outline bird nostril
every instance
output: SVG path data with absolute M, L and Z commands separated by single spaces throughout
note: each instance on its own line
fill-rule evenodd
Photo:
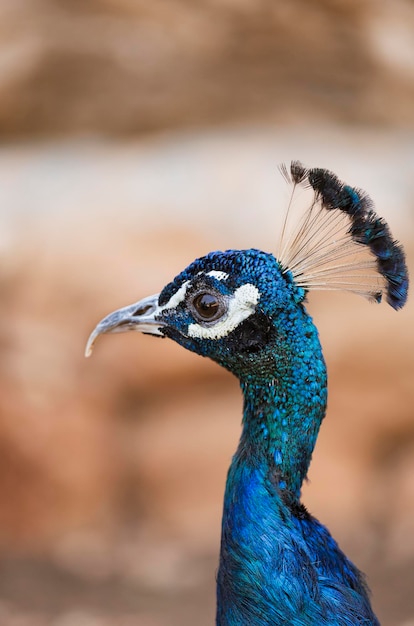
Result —
M 141 316 L 150 311 L 153 309 L 153 305 L 147 304 L 149 305 L 144 305 L 140 307 L 139 307 L 134 311 L 132 315 L 133 317 L 137 316 Z

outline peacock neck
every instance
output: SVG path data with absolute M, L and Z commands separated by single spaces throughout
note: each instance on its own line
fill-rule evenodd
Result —
M 220 563 L 217 580 L 217 626 L 225 626 L 294 623 L 282 619 L 286 598 L 283 587 L 290 584 L 289 575 L 291 564 L 286 555 L 292 551 L 285 529 L 294 526 L 294 519 L 302 519 L 308 515 L 299 502 L 301 485 L 306 475 L 320 425 L 325 413 L 326 401 L 326 370 L 316 332 L 310 328 L 297 344 L 297 349 L 285 354 L 283 341 L 271 350 L 274 359 L 267 359 L 267 366 L 261 372 L 240 377 L 244 398 L 243 430 L 239 445 L 229 470 L 224 501 Z M 272 361 L 274 370 L 268 369 Z
M 310 399 L 307 405 L 302 398 L 287 393 L 274 381 L 265 388 L 253 385 L 243 386 L 245 407 L 244 412 L 244 427 L 237 454 L 252 459 L 266 468 L 282 495 L 299 500 L 302 482 L 306 476 L 324 412 L 325 402 L 323 393 Z
M 292 317 L 280 315 L 273 322 L 268 342 L 259 353 L 247 355 L 237 369 L 244 397 L 243 431 L 237 451 L 233 458 L 228 474 L 224 502 L 220 563 L 217 580 L 217 626 L 273 624 L 289 623 L 281 619 L 284 609 L 283 586 L 290 584 L 286 574 L 292 564 L 285 559 L 292 549 L 287 540 L 286 529 L 294 524 L 293 519 L 302 519 L 306 514 L 299 501 L 301 486 L 307 472 L 320 425 L 325 413 L 326 403 L 326 370 L 316 329 L 306 311 L 302 309 Z
M 243 430 L 236 457 L 242 455 L 244 459 L 252 459 L 266 470 L 283 496 L 289 499 L 299 499 L 302 482 L 306 476 L 322 419 L 326 409 L 327 385 L 326 369 L 316 329 L 308 316 L 306 329 L 295 341 L 289 340 L 286 344 L 289 348 L 284 349 L 284 342 L 280 339 L 273 353 L 272 367 L 267 370 L 266 376 L 247 376 L 241 382 L 244 399 Z

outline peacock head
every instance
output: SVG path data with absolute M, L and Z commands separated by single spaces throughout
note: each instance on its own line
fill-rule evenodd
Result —
M 290 272 L 285 272 L 273 255 L 255 249 L 241 250 L 216 251 L 194 261 L 159 293 L 110 314 L 99 323 L 90 337 L 87 348 L 88 355 L 97 337 L 103 333 L 133 330 L 158 336 L 171 338 L 184 347 L 203 356 L 210 357 L 239 376 L 262 368 L 269 360 L 274 361 L 278 351 L 283 349 L 284 337 L 290 334 L 286 331 L 293 320 L 304 315 L 301 303 L 305 296 L 305 290 L 295 284 Z
M 365 193 L 342 183 L 330 171 L 318 169 L 308 170 L 295 161 L 285 176 L 292 185 L 292 196 L 288 207 L 294 206 L 294 196 L 311 192 L 306 208 L 292 226 L 286 218 L 277 257 L 254 249 L 213 252 L 193 262 L 159 293 L 111 313 L 99 323 L 89 338 L 86 354 L 90 354 L 95 341 L 100 334 L 133 330 L 162 337 L 169 337 L 191 351 L 211 358 L 233 372 L 240 378 L 277 370 L 297 351 L 308 355 L 319 346 L 316 331 L 302 304 L 306 293 L 313 289 L 338 289 L 352 291 L 379 303 L 384 292 L 388 302 L 395 309 L 401 308 L 407 299 L 408 275 L 402 248 L 392 238 L 387 224 L 374 213 L 371 202 Z

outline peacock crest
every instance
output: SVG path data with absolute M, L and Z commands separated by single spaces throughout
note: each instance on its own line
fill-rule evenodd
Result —
M 380 302 L 385 292 L 387 301 L 395 310 L 403 307 L 407 298 L 408 276 L 402 247 L 393 239 L 387 223 L 375 213 L 371 199 L 364 191 L 342 183 L 333 172 L 321 168 L 307 169 L 299 161 L 293 161 L 288 172 L 286 166 L 281 167 L 282 174 L 292 188 L 277 257 L 285 271 L 290 271 L 296 284 L 306 290 L 342 290 L 354 292 L 376 302 Z

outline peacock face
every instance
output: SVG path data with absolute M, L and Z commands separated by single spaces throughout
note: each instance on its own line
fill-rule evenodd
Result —
M 295 286 L 288 273 L 284 273 L 273 255 L 251 249 L 242 251 L 213 252 L 195 261 L 182 272 L 158 294 L 114 312 L 101 321 L 91 335 L 87 349 L 89 354 L 96 339 L 102 333 L 134 330 L 159 336 L 169 337 L 184 347 L 203 356 L 207 356 L 240 375 L 240 369 L 253 368 L 273 356 L 278 333 L 278 320 L 283 317 L 286 330 L 286 319 L 295 314 L 304 295 L 304 290 Z

